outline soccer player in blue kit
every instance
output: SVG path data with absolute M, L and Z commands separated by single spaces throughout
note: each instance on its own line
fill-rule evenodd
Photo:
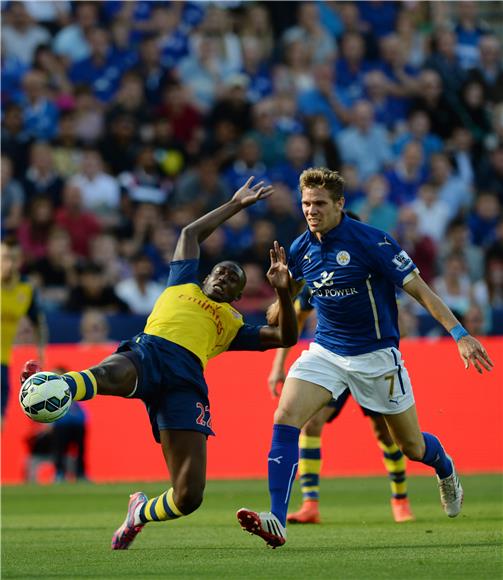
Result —
M 420 430 L 410 380 L 398 349 L 399 335 L 395 286 L 399 287 L 417 300 L 453 336 L 466 369 L 472 364 L 480 374 L 494 366 L 483 346 L 465 330 L 450 310 L 422 279 L 416 266 L 404 250 L 385 232 L 347 217 L 344 213 L 343 179 L 337 172 L 324 168 L 310 168 L 300 175 L 301 206 L 309 229 L 292 243 L 288 262 L 292 278 L 305 281 L 311 290 L 318 320 L 314 341 L 290 367 L 274 417 L 272 443 L 268 458 L 268 470 L 271 511 L 258 513 L 242 507 L 237 513 L 238 521 L 244 530 L 259 536 L 273 549 L 286 543 L 286 518 L 291 491 L 298 465 L 300 428 L 332 399 L 337 399 L 348 388 L 359 405 L 383 415 L 394 441 L 409 459 L 431 466 L 436 472 L 442 506 L 449 517 L 456 517 L 461 511 L 463 491 L 451 459 L 446 453 L 437 437 Z
M 270 252 L 271 263 L 267 276 L 277 295 L 280 305 L 279 325 L 253 326 L 244 323 L 242 315 L 230 304 L 239 298 L 246 283 L 245 273 L 239 264 L 229 261 L 219 262 L 200 286 L 198 282 L 199 245 L 222 223 L 243 209 L 272 194 L 272 188 L 260 182 L 252 186 L 252 177 L 234 195 L 231 200 L 182 229 L 171 264 L 167 287 L 158 299 L 147 321 L 144 331 L 132 339 L 121 343 L 116 353 L 90 369 L 61 375 L 70 387 L 73 400 L 91 400 L 96 394 L 139 398 L 145 402 L 156 441 L 160 443 L 170 473 L 172 488 L 149 500 L 142 491 L 131 495 L 125 520 L 112 536 L 112 550 L 126 550 L 147 522 L 172 520 L 189 514 L 198 508 L 202 501 L 206 478 L 207 436 L 213 435 L 207 385 L 203 373 L 208 359 L 228 350 L 263 350 L 294 345 L 298 335 L 296 317 L 289 289 L 290 278 L 284 249 L 276 242 Z M 22 376 L 23 380 L 34 373 L 33 361 L 27 361 Z

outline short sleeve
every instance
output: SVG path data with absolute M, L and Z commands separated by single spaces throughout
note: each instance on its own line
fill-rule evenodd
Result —
M 170 264 L 170 271 L 167 283 L 167 286 L 174 286 L 192 283 L 198 284 L 198 273 L 199 259 L 188 259 L 186 260 L 182 260 L 172 261 Z
M 288 268 L 292 276 L 295 280 L 299 280 L 303 279 L 303 275 L 299 267 L 298 262 L 298 245 L 295 241 L 290 248 L 288 259 Z
M 253 351 L 262 351 L 268 348 L 261 344 L 260 333 L 261 326 L 255 326 L 247 324 L 244 324 L 239 330 L 234 339 L 230 344 L 228 350 Z
M 402 249 L 394 239 L 390 235 L 383 232 L 375 232 L 365 245 L 365 248 L 372 260 L 372 264 L 379 272 L 392 281 L 396 286 L 401 287 L 420 271 L 417 267 L 406 251 Z
M 310 302 L 312 294 L 310 289 L 306 284 L 303 288 L 301 292 L 298 296 L 295 301 L 295 305 L 300 311 L 309 312 L 315 308 Z

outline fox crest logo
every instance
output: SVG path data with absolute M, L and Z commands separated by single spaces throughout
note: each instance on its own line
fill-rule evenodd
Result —
M 339 265 L 344 266 L 348 265 L 351 259 L 350 255 L 347 251 L 343 250 L 338 252 L 336 256 L 336 260 Z
M 329 272 L 325 271 L 321 273 L 321 278 L 320 282 L 318 282 L 314 281 L 313 284 L 317 289 L 328 286 L 332 286 L 334 282 L 333 281 L 334 272 Z

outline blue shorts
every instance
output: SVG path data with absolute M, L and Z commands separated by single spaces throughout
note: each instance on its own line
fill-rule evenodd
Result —
M 5 414 L 9 397 L 9 368 L 6 364 L 1 364 L 1 417 L 3 418 Z
M 348 387 L 337 399 L 333 399 L 327 406 L 334 409 L 332 414 L 327 420 L 328 423 L 333 421 L 337 417 L 338 417 L 346 403 L 351 393 Z M 365 416 L 373 417 L 377 417 L 381 416 L 381 413 L 373 411 L 362 406 L 360 406 L 362 411 Z
M 208 435 L 214 435 L 211 425 L 211 417 L 207 386 L 200 361 L 194 354 L 179 345 L 157 336 L 141 333 L 132 339 L 121 342 L 116 352 L 127 356 L 135 365 L 138 376 L 138 385 L 133 397 L 141 399 L 146 405 L 156 442 L 160 442 L 159 431 L 165 429 L 198 431 Z

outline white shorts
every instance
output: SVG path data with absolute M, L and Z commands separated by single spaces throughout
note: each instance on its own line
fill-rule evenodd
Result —
M 343 356 L 335 354 L 317 343 L 311 343 L 309 349 L 302 352 L 301 356 L 292 364 L 287 378 L 297 378 L 316 384 L 330 391 L 336 400 L 348 387 L 354 399 L 362 406 L 373 411 L 385 414 L 398 414 L 408 409 L 415 403 L 409 375 L 403 364 L 400 351 L 391 347 L 360 355 L 352 356 Z

